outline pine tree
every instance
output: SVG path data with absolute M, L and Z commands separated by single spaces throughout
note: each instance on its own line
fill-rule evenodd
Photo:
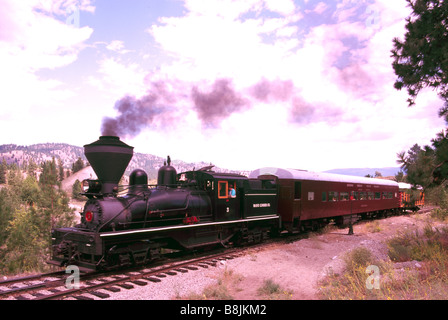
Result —
M 84 196 L 80 195 L 81 191 L 82 193 L 82 188 L 81 183 L 77 178 L 72 187 L 72 198 L 79 200 L 81 200 L 85 199 Z
M 416 143 L 407 153 L 403 152 L 399 153 L 397 162 L 401 164 L 401 168 L 406 172 L 407 176 L 407 180 L 410 184 L 423 187 L 424 189 L 434 187 L 434 179 L 433 175 L 436 165 L 435 150 L 429 146 L 422 148 Z
M 34 158 L 30 158 L 28 162 L 28 166 L 27 171 L 28 175 L 30 175 L 36 178 L 37 178 L 37 173 L 38 166 L 33 159 Z
M 11 272 L 26 272 L 40 269 L 43 264 L 43 253 L 47 243 L 41 238 L 40 231 L 36 225 L 31 210 L 21 207 L 14 212 L 14 219 L 11 220 L 7 229 L 8 233 L 8 237 L 6 241 L 7 250 L 4 254 L 3 264 L 6 269 Z
M 0 184 L 4 184 L 6 183 L 7 165 L 5 160 L 3 157 L 3 161 L 0 164 Z
M 58 179 L 58 170 L 54 159 L 42 163 L 42 173 L 38 183 L 34 175 L 29 175 L 24 179 L 21 171 L 16 168 L 10 169 L 7 175 L 7 184 L 0 189 L 0 274 L 7 272 L 13 273 L 17 272 L 43 269 L 45 265 L 44 261 L 48 258 L 48 249 L 51 244 L 51 228 L 58 226 L 73 226 L 74 222 L 73 211 L 69 206 L 69 198 L 61 188 Z
M 409 97 L 408 102 L 409 106 L 415 105 L 415 100 L 420 90 L 426 87 L 432 88 L 438 91 L 440 97 L 448 102 L 448 34 L 447 30 L 448 20 L 448 2 L 437 0 L 407 0 L 408 4 L 412 10 L 411 16 L 406 19 L 406 31 L 404 42 L 395 37 L 392 55 L 394 61 L 392 65 L 398 78 L 393 86 L 398 90 L 406 87 Z
M 84 168 L 85 165 L 84 164 L 83 159 L 82 161 L 81 157 L 77 157 L 79 158 L 72 164 L 72 172 L 74 173 L 79 171 Z
M 58 179 L 59 181 L 63 181 L 64 179 L 65 178 L 63 165 L 61 160 L 59 157 L 58 161 L 58 165 L 59 175 Z
M 51 229 L 57 226 L 70 226 L 73 222 L 73 211 L 69 206 L 69 198 L 66 194 L 60 187 L 60 181 L 58 181 L 58 174 L 54 157 L 51 161 L 47 161 L 42 164 L 42 173 L 39 180 L 39 185 L 41 189 L 41 195 L 38 206 L 40 211 L 41 223 L 41 227 L 46 230 L 47 234 L 49 234 Z

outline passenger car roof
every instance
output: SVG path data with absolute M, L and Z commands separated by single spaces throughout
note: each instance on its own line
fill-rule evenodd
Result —
M 319 172 L 311 172 L 302 170 L 292 169 L 287 169 L 271 167 L 266 167 L 264 168 L 256 169 L 249 174 L 249 178 L 252 179 L 256 178 L 261 175 L 272 175 L 276 176 L 280 179 L 307 180 L 321 181 L 340 182 L 348 183 L 369 184 L 381 185 L 394 186 L 398 187 L 398 183 L 394 181 L 388 180 L 345 175 L 325 173 Z

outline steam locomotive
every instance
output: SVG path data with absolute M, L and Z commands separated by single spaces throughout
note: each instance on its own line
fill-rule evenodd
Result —
M 52 229 L 52 256 L 49 263 L 60 266 L 74 264 L 85 270 L 101 270 L 147 263 L 159 257 L 163 248 L 178 250 L 190 250 L 200 247 L 219 245 L 241 244 L 261 241 L 268 237 L 268 233 L 279 228 L 279 217 L 277 213 L 277 195 L 275 186 L 270 180 L 250 179 L 242 175 L 213 172 L 210 167 L 178 174 L 168 158 L 166 163 L 158 171 L 157 185 L 149 186 L 147 174 L 142 169 L 136 169 L 130 174 L 128 191 L 125 195 L 118 195 L 118 183 L 133 156 L 133 149 L 115 136 L 101 136 L 98 141 L 84 146 L 85 154 L 99 180 L 83 180 L 83 193 L 88 199 L 81 214 L 81 223 L 73 227 Z
M 165 164 L 158 171 L 157 185 L 148 185 L 148 175 L 141 169 L 134 170 L 130 175 L 128 188 L 119 192 L 118 183 L 125 171 L 133 155 L 133 148 L 114 136 L 102 136 L 96 141 L 83 147 L 85 154 L 99 180 L 83 180 L 83 193 L 88 199 L 81 214 L 81 223 L 73 227 L 57 228 L 52 230 L 51 264 L 59 266 L 76 265 L 83 271 L 104 270 L 144 264 L 159 258 L 165 249 L 190 250 L 212 246 L 242 245 L 259 242 L 279 233 L 294 233 L 309 229 L 315 229 L 334 221 L 337 225 L 346 226 L 364 218 L 386 216 L 392 213 L 401 213 L 411 205 L 415 210 L 415 203 L 404 202 L 406 190 L 394 181 L 311 172 L 291 169 L 265 168 L 254 170 L 248 177 L 236 174 L 213 172 L 211 166 L 178 174 L 168 158 Z M 418 204 L 423 205 L 423 196 Z

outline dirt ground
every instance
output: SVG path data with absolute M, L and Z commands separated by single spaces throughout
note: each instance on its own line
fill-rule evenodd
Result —
M 318 235 L 312 235 L 307 238 L 283 245 L 276 244 L 267 247 L 258 252 L 251 253 L 243 257 L 225 262 L 225 266 L 220 266 L 216 272 L 222 274 L 224 267 L 227 271 L 231 270 L 235 280 L 228 288 L 232 297 L 237 300 L 251 300 L 264 299 L 257 291 L 266 280 L 270 279 L 281 286 L 285 292 L 283 298 L 295 300 L 308 299 L 319 299 L 318 292 L 318 282 L 329 272 L 339 273 L 343 271 L 345 264 L 343 258 L 346 253 L 359 246 L 365 246 L 379 259 L 384 260 L 388 259 L 385 240 L 396 235 L 400 231 L 423 228 L 427 222 L 428 210 L 423 209 L 420 214 L 398 216 L 369 222 L 362 222 L 354 225 L 354 235 L 348 235 L 348 229 L 333 229 L 326 233 Z M 377 224 L 381 231 L 375 233 L 371 224 Z
M 422 228 L 427 224 L 430 208 L 423 208 L 418 214 L 397 216 L 378 220 L 360 222 L 354 225 L 354 235 L 348 235 L 348 228 L 344 229 L 332 228 L 323 234 L 313 234 L 306 236 L 302 239 L 287 243 L 276 243 L 265 246 L 261 249 L 249 248 L 248 253 L 240 257 L 220 262 L 218 266 L 180 274 L 164 278 L 161 282 L 112 294 L 109 300 L 161 300 L 184 299 L 216 299 L 257 300 L 268 299 L 315 300 L 319 299 L 319 281 L 329 273 L 342 273 L 345 267 L 344 256 L 351 250 L 357 247 L 363 246 L 369 249 L 378 260 L 388 260 L 386 240 L 396 235 L 400 231 L 413 230 L 417 228 Z M 280 286 L 282 293 L 276 297 L 260 295 L 259 290 L 268 279 Z M 225 287 L 224 294 L 214 295 L 213 290 L 218 291 L 220 287 Z M 380 231 L 375 230 L 378 226 Z

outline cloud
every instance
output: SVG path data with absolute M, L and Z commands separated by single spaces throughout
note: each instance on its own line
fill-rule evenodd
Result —
M 295 10 L 295 5 L 293 0 L 265 0 L 265 5 L 267 9 L 273 12 L 275 12 L 283 15 L 286 16 L 294 14 Z
M 77 97 L 76 86 L 68 82 L 69 76 L 59 77 L 55 75 L 63 68 L 72 64 L 78 60 L 79 54 L 86 46 L 86 42 L 91 36 L 93 29 L 89 27 L 77 27 L 72 24 L 67 24 L 66 19 L 72 13 L 68 8 L 75 2 L 71 1 L 12 1 L 2 0 L 0 7 L 0 87 L 2 91 L 2 100 L 0 134 L 3 140 L 14 139 L 15 143 L 29 144 L 39 139 L 46 141 L 53 139 L 60 141 L 64 139 L 63 134 L 55 136 L 55 132 L 59 132 L 68 129 L 62 125 L 65 118 L 72 116 L 71 112 L 77 108 L 71 106 L 71 102 Z M 77 2 L 78 10 L 93 10 L 88 1 Z M 46 123 L 50 118 L 51 124 Z M 53 120 L 57 117 L 58 121 Z
M 66 16 L 71 15 L 74 10 L 78 10 L 93 13 L 95 12 L 95 6 L 93 5 L 91 0 L 38 0 L 36 3 L 36 9 L 42 10 L 47 13 L 61 15 Z
M 8 8 L 7 12 L 2 10 L 0 14 L 0 21 L 3 21 L 2 26 L 2 30 L 8 30 L 8 35 L 5 37 L 2 32 L 0 45 L 3 49 L 2 52 L 11 58 L 22 63 L 28 70 L 33 71 L 44 68 L 55 68 L 67 65 L 75 61 L 79 52 L 83 47 L 83 42 L 89 38 L 93 31 L 90 27 L 76 28 L 56 19 L 46 12 L 37 10 L 40 6 L 36 5 L 32 5 L 28 2 L 16 1 L 12 1 L 5 4 Z M 53 7 L 53 11 L 57 10 Z
M 316 6 L 313 11 L 318 14 L 322 14 L 324 12 L 328 9 L 328 5 L 324 2 L 319 2 Z
M 107 49 L 118 53 L 121 54 L 132 52 L 132 50 L 129 50 L 125 49 L 124 44 L 124 42 L 119 40 L 114 40 L 107 44 L 106 47 Z
M 253 109 L 256 104 L 273 104 L 272 108 L 281 108 L 288 111 L 290 123 L 297 125 L 309 124 L 322 121 L 333 124 L 345 121 L 362 119 L 365 112 L 372 106 L 367 105 L 389 98 L 381 95 L 390 82 L 392 69 L 389 60 L 390 42 L 396 29 L 395 25 L 403 14 L 389 12 L 385 1 L 374 2 L 343 0 L 335 4 L 336 11 L 323 23 L 311 27 L 305 31 L 300 28 L 303 15 L 292 1 L 252 1 L 240 2 L 215 0 L 201 7 L 198 1 L 189 0 L 184 2 L 187 10 L 184 16 L 159 19 L 148 31 L 162 48 L 176 59 L 162 70 L 167 74 L 175 74 L 186 82 L 215 81 L 214 79 L 232 79 L 233 91 L 249 99 L 250 103 L 237 104 L 235 109 L 229 108 L 229 112 L 195 107 L 203 120 L 208 120 L 215 124 L 229 114 Z M 315 13 L 321 14 L 328 13 L 330 4 L 321 1 L 310 6 Z M 392 7 L 395 11 L 403 7 L 403 3 Z M 209 119 L 202 110 L 211 110 Z M 381 22 L 381 26 L 373 26 L 370 22 Z M 233 9 L 226 11 L 225 4 Z M 370 19 L 375 12 L 375 21 Z M 381 19 L 377 21 L 377 13 Z M 394 93 L 393 89 L 387 92 Z
M 265 15 L 270 9 L 283 12 L 292 12 L 295 7 L 286 5 L 291 1 L 280 2 L 250 1 L 223 1 L 217 0 L 204 2 L 203 1 L 185 1 L 186 14 L 181 17 L 165 17 L 161 18 L 147 30 L 164 52 L 175 59 L 172 64 L 162 67 L 165 72 L 175 73 L 177 77 L 184 80 L 197 81 L 202 79 L 225 78 L 233 78 L 236 85 L 247 85 L 263 77 L 277 74 L 285 55 L 289 55 L 291 50 L 299 45 L 299 41 L 296 36 L 298 30 L 297 21 L 303 16 L 298 12 L 285 16 L 270 17 Z
M 0 67 L 2 71 L 0 75 L 0 85 L 2 89 L 2 100 L 6 107 L 2 112 L 7 113 L 13 110 L 20 110 L 25 111 L 32 107 L 39 106 L 47 107 L 59 104 L 73 94 L 69 89 L 64 87 L 60 80 L 52 79 L 43 79 L 38 76 L 37 72 L 44 69 L 54 69 L 66 66 L 76 61 L 79 53 L 84 47 L 84 43 L 94 31 L 90 27 L 76 28 L 53 17 L 54 12 L 64 11 L 65 1 L 60 1 L 56 3 L 45 2 L 9 1 L 3 1 L 0 12 L 1 30 L 7 30 L 6 34 L 0 31 Z
M 262 1 L 258 0 L 250 0 L 246 1 L 236 0 L 216 0 L 212 1 L 192 0 L 185 0 L 184 3 L 186 9 L 192 14 L 198 16 L 204 16 L 219 17 L 232 20 L 236 19 L 246 12 L 250 10 L 259 10 L 261 5 L 262 5 Z
M 117 96 L 132 95 L 141 96 L 147 89 L 145 82 L 145 78 L 147 77 L 147 73 L 139 64 L 134 62 L 130 63 L 123 62 L 120 58 L 107 57 L 102 59 L 98 63 L 98 69 L 96 73 L 88 76 L 88 82 L 93 86 L 103 91 Z

